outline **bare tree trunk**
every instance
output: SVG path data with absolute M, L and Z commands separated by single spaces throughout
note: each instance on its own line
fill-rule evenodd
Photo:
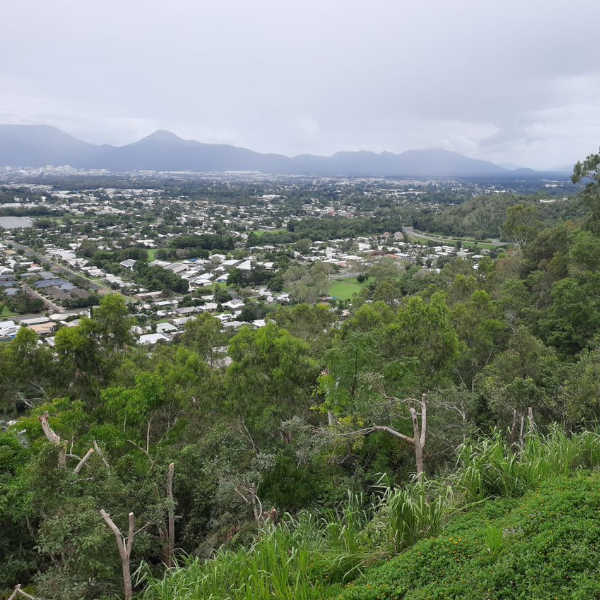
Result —
M 525 420 L 524 415 L 521 415 L 520 418 L 519 439 L 519 447 L 522 452 L 524 448 L 524 426 Z
M 133 595 L 132 588 L 132 583 L 130 569 L 130 562 L 130 560 L 122 561 L 122 568 L 124 587 L 124 600 L 131 600 Z
M 62 440 L 60 436 L 53 430 L 49 423 L 49 416 L 47 412 L 42 415 L 39 418 L 45 436 L 49 442 L 58 448 L 58 465 L 60 469 L 66 469 L 66 463 L 67 457 L 80 459 L 74 469 L 74 473 L 78 474 L 89 459 L 95 452 L 94 448 L 90 448 L 82 459 L 72 454 L 67 454 L 67 442 Z M 20 594 L 24 594 L 21 590 Z
M 14 589 L 10 596 L 9 596 L 8 600 L 14 600 L 16 599 L 20 589 L 21 585 L 19 584 L 17 584 Z
M 416 471 L 417 477 L 420 481 L 424 474 L 424 449 L 426 441 L 427 429 L 427 403 L 426 394 L 423 394 L 421 400 L 421 421 L 420 426 L 417 413 L 415 409 L 411 407 L 410 410 L 411 418 L 413 426 L 413 442 L 415 453 Z
M 420 481 L 422 479 L 424 472 L 424 466 L 423 449 L 417 441 L 414 445 L 415 458 L 416 466 L 416 471 L 417 477 Z
M 257 523 L 257 524 L 261 525 L 264 521 L 263 516 L 263 508 L 262 503 L 258 495 L 254 494 L 251 498 L 252 500 L 252 504 L 253 514 Z
M 513 409 L 513 413 L 512 424 L 510 430 L 510 440 L 512 445 L 517 447 L 522 452 L 524 448 L 526 434 L 535 431 L 535 424 L 532 407 L 528 407 L 527 412 L 527 417 L 522 413 L 518 412 L 517 409 Z M 525 425 L 527 422 L 527 431 Z
M 531 433 L 535 430 L 535 426 L 532 407 L 528 407 L 527 414 L 527 432 L 525 429 L 525 414 L 520 415 L 519 445 L 519 450 L 523 453 L 525 445 L 525 438 L 527 433 Z
M 135 517 L 133 511 L 128 514 L 128 536 L 125 538 L 108 513 L 101 508 L 100 514 L 108 526 L 114 533 L 119 553 L 121 559 L 124 591 L 124 596 L 125 600 L 131 600 L 132 596 L 132 584 L 130 566 L 130 559 L 135 533 Z
M 172 567 L 174 563 L 175 535 L 175 516 L 174 512 L 175 508 L 175 504 L 173 492 L 173 487 L 174 471 L 175 467 L 174 463 L 170 463 L 168 468 L 167 481 L 167 498 L 169 502 L 168 511 L 168 530 L 167 553 L 167 562 L 166 560 L 167 567 Z
M 158 524 L 158 528 L 162 549 L 162 556 L 164 564 L 168 567 L 174 566 L 175 530 L 175 502 L 173 493 L 174 463 L 170 463 L 168 467 L 166 489 L 166 497 L 168 502 L 167 513 L 167 525 L 161 520 Z M 157 487 L 157 497 L 159 494 Z
M 148 421 L 147 427 L 146 438 L 146 453 L 149 453 L 150 441 L 151 422 L 152 418 L 151 417 Z
M 58 458 L 58 462 L 59 468 L 64 469 L 66 468 L 66 443 L 62 441 L 59 435 L 55 433 L 49 424 L 49 416 L 47 412 L 38 417 L 43 431 L 48 441 L 58 448 L 59 453 Z
M 328 410 L 327 413 L 328 420 L 328 424 L 330 427 L 335 425 L 337 421 L 333 412 Z
M 510 432 L 511 443 L 514 444 L 517 442 L 517 413 L 516 409 L 513 409 L 513 414 L 512 423 L 511 427 Z
M 533 411 L 532 406 L 528 407 L 528 419 L 529 431 L 532 432 L 535 430 L 535 424 L 533 415 Z
M 264 523 L 263 506 L 258 494 L 257 486 L 250 484 L 251 485 L 244 486 L 240 485 L 235 487 L 234 490 L 246 504 L 250 505 L 256 522 L 259 526 Z

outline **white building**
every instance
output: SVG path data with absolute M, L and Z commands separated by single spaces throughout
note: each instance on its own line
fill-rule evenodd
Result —
M 170 338 L 161 333 L 153 333 L 149 334 L 145 334 L 139 337 L 138 342 L 143 345 L 153 345 L 161 341 L 168 342 Z

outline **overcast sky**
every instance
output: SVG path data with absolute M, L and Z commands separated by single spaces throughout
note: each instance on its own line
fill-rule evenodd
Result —
M 0 122 L 52 124 L 89 142 L 125 144 L 159 129 L 168 129 L 185 138 L 239 145 L 257 150 L 295 154 L 361 149 L 398 152 L 412 148 L 441 147 L 488 160 L 540 168 L 568 165 L 600 146 L 600 3 L 596 0 L 362 0 L 117 0 L 17 0 L 3 2 L 0 42 Z

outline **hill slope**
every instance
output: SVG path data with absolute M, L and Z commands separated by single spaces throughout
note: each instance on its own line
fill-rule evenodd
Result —
M 233 171 L 259 171 L 280 174 L 294 174 L 332 176 L 411 176 L 419 177 L 436 176 L 448 177 L 473 176 L 508 176 L 513 172 L 489 162 L 474 159 L 444 150 L 412 150 L 401 153 L 340 152 L 330 156 L 300 155 L 293 158 L 278 154 L 266 154 L 228 145 L 208 144 L 182 139 L 168 131 L 158 131 L 134 143 L 119 147 L 106 145 L 100 146 L 83 142 L 53 127 L 20 125 L 0 125 L 0 165 L 20 167 L 33 167 L 68 164 L 78 168 L 102 168 L 117 171 L 146 170 Z
M 196 560 L 167 574 L 164 580 L 154 580 L 145 591 L 143 600 L 198 600 L 205 597 L 227 600 L 321 600 L 326 598 L 338 600 L 478 600 L 491 599 L 518 600 L 568 598 L 581 600 L 600 597 L 600 474 L 587 471 L 574 476 L 551 479 L 519 498 L 488 499 L 452 517 L 439 536 L 424 539 L 390 560 L 374 567 L 361 566 L 367 570 L 361 577 L 344 585 L 341 581 L 356 577 L 356 557 L 361 555 L 360 539 L 351 524 L 324 535 L 344 534 L 349 545 L 344 552 L 332 557 L 322 546 L 307 541 L 311 527 L 332 527 L 309 519 L 299 523 L 295 533 L 281 526 L 264 535 L 252 549 L 221 553 L 216 559 L 205 564 Z
M 363 578 L 352 584 L 339 596 L 339 600 L 401 599 L 405 600 L 446 599 L 482 600 L 488 598 L 516 599 L 571 598 L 587 599 L 600 597 L 600 479 L 598 473 L 550 481 L 518 500 L 508 499 L 489 501 L 450 522 L 441 536 L 423 541 L 380 567 L 370 570 Z
M 70 164 L 74 166 L 93 162 L 95 157 L 102 147 L 81 141 L 53 127 L 47 126 L 0 125 L 0 165 L 15 166 L 29 166 L 60 165 Z

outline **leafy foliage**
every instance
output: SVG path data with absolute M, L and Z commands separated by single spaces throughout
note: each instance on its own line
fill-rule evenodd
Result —
M 249 299 L 241 319 L 267 318 L 266 326 L 225 333 L 215 318 L 204 314 L 187 322 L 180 339 L 149 349 L 133 343 L 129 307 L 119 295 L 105 295 L 90 317 L 57 331 L 53 349 L 41 344 L 33 331 L 21 328 L 14 340 L 0 345 L 0 449 L 0 587 L 3 593 L 19 582 L 46 599 L 113 599 L 121 590 L 119 557 L 112 535 L 99 514 L 102 507 L 123 530 L 132 511 L 139 526 L 130 565 L 139 575 L 135 591 L 147 598 L 416 598 L 548 597 L 549 589 L 577 599 L 598 596 L 594 514 L 598 504 L 596 475 L 588 473 L 600 465 L 598 377 L 600 366 L 600 218 L 598 154 L 576 167 L 574 178 L 588 183 L 579 200 L 545 207 L 528 197 L 481 198 L 416 218 L 439 231 L 501 236 L 514 241 L 497 258 L 479 257 L 476 262 L 448 257 L 437 269 L 378 260 L 361 275 L 363 286 L 350 303 L 317 304 L 330 288 L 331 265 L 317 262 L 308 267 L 291 263 L 292 248 L 271 253 L 287 267 L 284 277 L 256 269 L 254 279 L 233 272 L 235 286 L 259 282 L 290 291 L 292 306 L 270 309 Z M 364 231 L 394 231 L 402 226 L 392 211 L 370 218 L 290 221 L 287 229 L 248 235 L 248 245 L 292 241 L 303 252 L 315 241 Z M 185 293 L 188 283 L 162 268 L 148 266 L 145 248 L 101 252 L 89 243 L 82 250 L 95 260 L 136 259 L 133 276 L 145 287 Z M 165 252 L 174 254 L 229 249 L 230 237 L 222 227 L 211 237 L 181 236 Z M 164 570 L 172 558 L 167 532 L 169 520 L 174 523 L 177 568 Z M 424 472 L 413 481 L 418 440 Z M 214 290 L 217 303 L 230 299 L 231 286 Z M 166 487 L 171 463 L 175 467 L 173 498 Z

